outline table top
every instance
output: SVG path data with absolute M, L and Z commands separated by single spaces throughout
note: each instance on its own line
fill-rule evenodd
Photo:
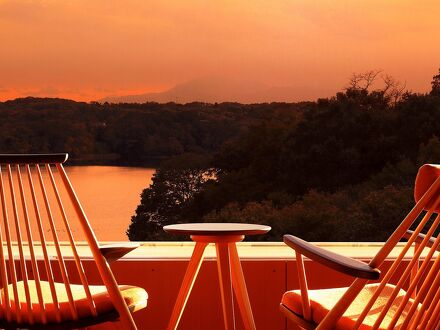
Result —
M 183 224 L 177 224 L 164 226 L 163 228 L 167 233 L 178 234 L 184 234 L 206 236 L 215 236 L 238 235 L 251 235 L 264 234 L 270 231 L 271 227 L 264 225 L 241 223 L 187 223 Z

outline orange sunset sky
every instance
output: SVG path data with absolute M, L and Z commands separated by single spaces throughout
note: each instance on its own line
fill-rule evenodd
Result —
M 29 96 L 61 97 L 85 101 L 97 100 L 112 95 L 126 95 L 167 91 L 177 85 L 186 88 L 187 99 L 200 100 L 205 85 L 211 87 L 209 100 L 250 102 L 263 100 L 252 97 L 252 90 L 264 90 L 266 101 L 277 100 L 289 101 L 308 100 L 332 95 L 343 88 L 352 73 L 375 69 L 380 69 L 401 81 L 406 81 L 408 89 L 417 92 L 429 92 L 431 79 L 440 66 L 440 1 L 372 0 L 295 0 L 285 1 L 233 0 L 229 1 L 215 0 L 120 1 L 68 0 L 14 1 L 0 0 L 0 100 Z

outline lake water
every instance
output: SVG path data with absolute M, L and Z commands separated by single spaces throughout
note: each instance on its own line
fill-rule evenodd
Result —
M 125 233 L 130 222 L 131 217 L 140 201 L 140 195 L 143 189 L 149 186 L 155 169 L 147 168 L 120 167 L 110 166 L 67 166 L 66 170 L 99 241 L 127 241 L 128 239 Z

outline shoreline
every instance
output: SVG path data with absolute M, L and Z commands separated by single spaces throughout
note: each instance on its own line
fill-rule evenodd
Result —
M 127 167 L 150 168 L 158 168 L 162 162 L 169 157 L 162 157 L 150 160 L 140 161 L 125 161 L 121 159 L 119 155 L 111 154 L 106 155 L 88 155 L 85 157 L 78 158 L 69 156 L 68 160 L 66 161 L 65 166 L 108 166 Z

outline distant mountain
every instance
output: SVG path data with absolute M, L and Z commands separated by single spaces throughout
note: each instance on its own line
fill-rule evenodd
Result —
M 219 102 L 258 103 L 269 102 L 295 102 L 315 99 L 319 96 L 322 96 L 322 89 L 318 91 L 310 86 L 306 87 L 280 86 L 270 86 L 256 82 L 247 80 L 233 80 L 216 77 L 217 78 L 209 77 L 194 80 L 179 84 L 163 92 L 138 94 L 134 95 L 110 96 L 98 100 L 98 102 L 121 103 L 136 103 L 153 102 L 164 103 L 168 102 L 187 103 L 197 101 L 210 103 Z

